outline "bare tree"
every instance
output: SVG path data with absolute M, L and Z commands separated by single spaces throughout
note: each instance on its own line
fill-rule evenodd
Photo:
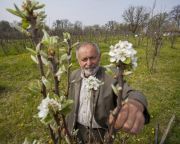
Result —
M 152 61 L 151 64 L 152 65 L 147 67 L 151 70 L 150 71 L 156 70 L 155 69 L 155 63 L 158 56 L 160 52 L 160 48 L 161 48 L 163 43 L 162 42 L 163 38 L 162 38 L 164 30 L 165 30 L 165 26 L 167 25 L 168 21 L 168 15 L 165 11 L 164 13 L 160 13 L 152 17 L 149 22 L 148 27 L 147 34 L 152 40 L 152 46 L 153 50 L 152 51 L 153 53 L 151 57 L 150 57 Z M 149 61 L 148 63 L 150 64 Z
M 176 24 L 178 29 L 180 28 L 180 5 L 178 5 L 174 7 L 173 8 L 170 13 L 170 16 L 173 21 L 175 21 Z
M 75 33 L 80 34 L 81 34 L 82 30 L 82 22 L 80 21 L 75 21 L 73 28 L 75 32 Z
M 82 29 L 82 22 L 80 21 L 75 21 L 74 26 L 75 29 Z
M 139 30 L 140 30 L 141 27 L 144 27 L 147 22 L 148 18 L 149 18 L 149 14 L 146 9 L 145 7 L 141 6 L 133 7 L 135 6 L 131 6 L 126 10 L 124 11 L 123 15 L 122 15 L 125 21 L 129 26 L 129 30 L 134 34 Z
M 69 32 L 73 35 L 74 35 L 75 42 L 76 41 L 80 41 L 82 37 L 83 33 L 83 28 L 82 30 L 83 25 L 81 21 L 75 21 L 74 25 L 73 23 L 72 26 L 72 27 L 70 31 Z
M 71 22 L 67 19 L 64 19 L 60 20 L 56 20 L 53 24 L 54 29 L 59 30 L 64 30 L 68 29 L 71 25 Z
M 105 25 L 107 29 L 108 30 L 112 32 L 116 30 L 118 23 L 115 21 L 108 21 Z

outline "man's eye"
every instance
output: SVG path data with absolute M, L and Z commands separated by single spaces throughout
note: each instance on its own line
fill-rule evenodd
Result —
M 88 59 L 89 58 L 85 58 L 81 60 L 84 62 L 88 60 Z
M 92 56 L 94 57 L 84 58 L 81 60 L 84 62 L 88 61 L 88 59 L 91 60 L 95 60 L 96 58 L 96 56 Z
M 95 56 L 90 58 L 91 60 L 95 60 L 97 58 Z

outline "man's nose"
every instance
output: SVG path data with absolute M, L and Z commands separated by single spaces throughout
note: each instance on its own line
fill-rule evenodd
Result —
M 92 60 L 90 59 L 87 60 L 87 65 L 90 66 L 92 65 Z

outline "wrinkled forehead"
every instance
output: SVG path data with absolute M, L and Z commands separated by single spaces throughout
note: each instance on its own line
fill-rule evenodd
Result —
M 91 54 L 98 55 L 99 53 L 96 47 L 90 44 L 85 44 L 87 45 L 83 45 L 80 47 L 79 48 L 77 51 L 77 55 L 82 54 L 88 53 Z
M 85 50 L 93 50 L 97 51 L 95 46 L 94 46 L 90 44 L 85 44 L 87 45 L 81 45 L 83 46 L 79 47 L 79 51 L 82 50 L 80 51 Z

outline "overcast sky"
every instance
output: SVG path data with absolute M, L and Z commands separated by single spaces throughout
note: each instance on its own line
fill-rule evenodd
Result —
M 59 19 L 67 19 L 71 22 L 73 23 L 78 20 L 79 21 L 80 21 L 85 25 L 92 25 L 96 24 L 103 25 L 109 21 L 112 20 L 119 22 L 123 22 L 122 14 L 124 10 L 125 10 L 130 6 L 144 6 L 149 9 L 152 8 L 152 7 L 154 0 L 37 0 L 40 2 L 46 4 L 45 11 L 47 15 L 46 22 L 46 24 L 50 26 L 55 20 Z M 12 15 L 6 11 L 6 8 L 13 8 L 13 4 L 15 3 L 19 6 L 20 6 L 23 0 L 0 0 L 0 20 L 6 20 L 10 22 L 16 21 L 20 21 L 17 17 Z M 158 12 L 162 12 L 166 11 L 168 12 L 175 6 L 179 4 L 180 4 L 180 0 L 156 0 L 156 6 L 155 11 Z

